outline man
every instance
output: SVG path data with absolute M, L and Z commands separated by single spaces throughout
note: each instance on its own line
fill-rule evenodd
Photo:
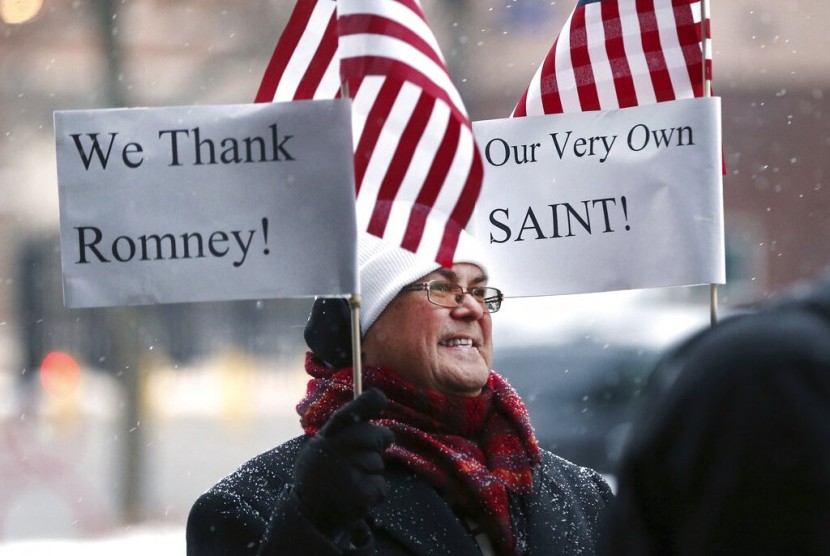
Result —
M 297 406 L 305 434 L 249 461 L 198 499 L 187 522 L 188 554 L 397 555 L 517 555 L 594 554 L 600 515 L 612 494 L 601 476 L 539 449 L 523 403 L 513 389 L 492 369 L 491 313 L 499 310 L 503 293 L 489 285 L 481 251 L 471 237 L 463 233 L 452 269 L 443 268 L 372 236 L 361 236 L 358 251 L 363 305 L 361 328 L 365 392 L 353 401 L 347 311 L 335 302 L 316 301 L 305 334 L 310 348 L 305 367 L 311 377 L 306 396 Z
M 808 290 L 800 287 L 762 305 L 757 311 L 728 318 L 688 339 L 666 356 L 655 372 L 648 409 L 634 427 L 620 467 L 618 497 L 607 517 L 604 554 L 613 555 L 782 555 L 830 555 L 830 355 L 830 273 Z

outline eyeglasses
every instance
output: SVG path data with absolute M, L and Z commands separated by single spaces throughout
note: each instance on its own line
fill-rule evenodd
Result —
M 475 287 L 466 289 L 455 283 L 437 280 L 412 284 L 403 288 L 402 292 L 426 290 L 429 302 L 442 307 L 453 308 L 461 306 L 465 292 L 470 294 L 472 298 L 479 302 L 486 311 L 493 313 L 499 311 L 503 298 L 503 294 L 499 289 L 491 287 Z

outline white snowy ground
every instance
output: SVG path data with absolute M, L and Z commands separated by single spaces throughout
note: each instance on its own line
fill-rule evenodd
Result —
M 185 538 L 183 529 L 168 527 L 136 526 L 118 535 L 89 539 L 80 539 L 62 540 L 58 539 L 17 541 L 0 544 L 0 556 L 38 556 L 58 553 L 62 556 L 110 556 L 114 554 L 121 556 L 145 556 L 149 554 L 156 556 L 181 555 L 185 554 Z

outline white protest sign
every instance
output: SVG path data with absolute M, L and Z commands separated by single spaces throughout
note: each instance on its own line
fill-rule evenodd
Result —
M 473 129 L 485 160 L 485 178 L 474 216 L 476 233 L 487 250 L 490 278 L 509 296 L 536 296 L 725 282 L 720 124 L 720 98 L 678 100 L 622 110 L 565 114 L 474 122 Z
M 353 166 L 349 101 L 331 101 L 73 111 L 55 112 L 64 299 L 67 308 L 348 294 L 357 291 Z

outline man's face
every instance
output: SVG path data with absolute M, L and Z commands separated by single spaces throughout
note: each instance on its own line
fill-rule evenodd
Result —
M 404 291 L 394 298 L 367 332 L 362 342 L 364 362 L 369 366 L 383 366 L 389 368 L 411 384 L 458 396 L 477 396 L 487 381 L 492 361 L 491 315 L 471 295 L 464 295 L 461 306 L 453 308 L 438 306 L 428 301 L 427 291 Z M 478 266 L 465 263 L 453 265 L 452 270 L 441 268 L 417 281 L 443 280 L 461 285 L 466 288 L 486 285 L 487 278 Z

